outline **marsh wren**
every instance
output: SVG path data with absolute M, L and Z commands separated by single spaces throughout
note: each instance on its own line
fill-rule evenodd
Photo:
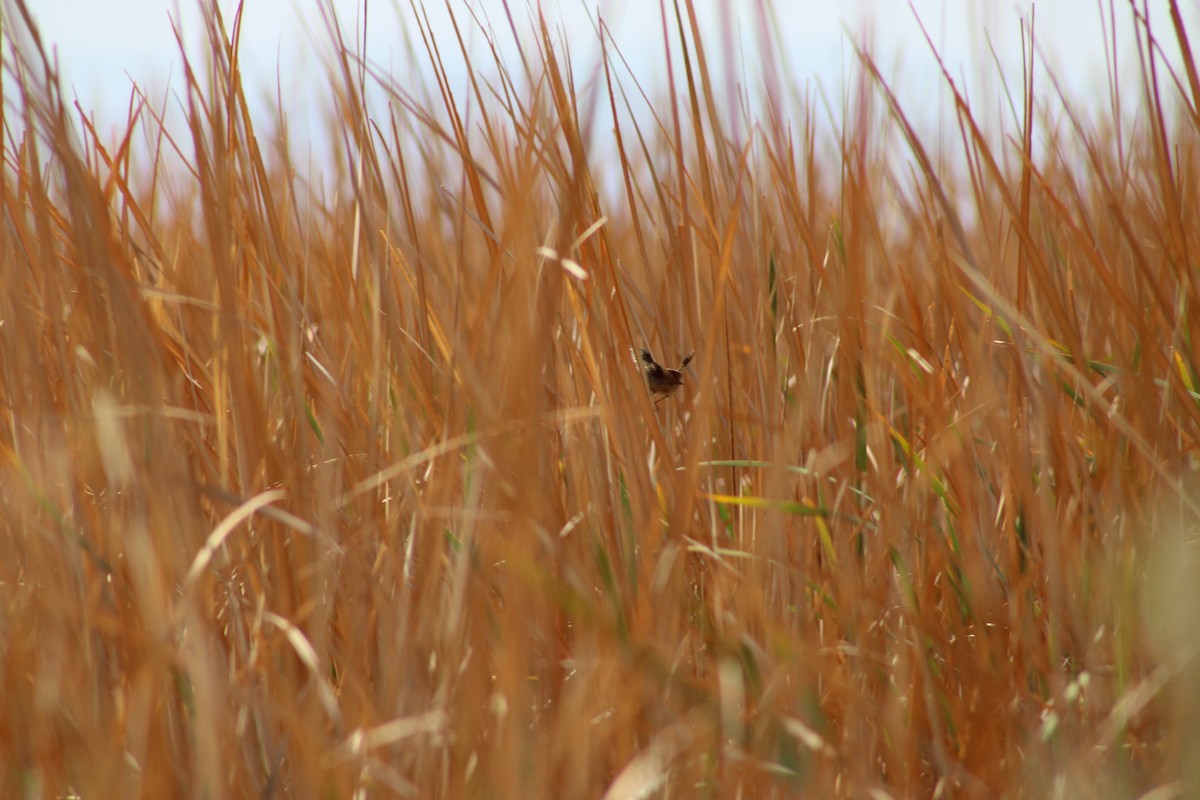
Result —
M 642 348 L 641 353 L 641 359 L 645 365 L 644 369 L 648 385 L 652 394 L 661 396 L 658 401 L 664 399 L 683 385 L 682 371 L 687 367 L 694 355 L 694 351 L 683 358 L 678 369 L 665 368 L 656 362 L 648 348 Z

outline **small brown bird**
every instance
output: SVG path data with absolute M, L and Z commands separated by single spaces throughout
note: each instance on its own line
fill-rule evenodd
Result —
M 683 358 L 678 369 L 665 368 L 656 362 L 648 348 L 642 348 L 641 353 L 641 358 L 645 365 L 644 369 L 648 385 L 652 394 L 657 395 L 663 395 L 656 402 L 661 401 L 678 389 L 683 383 L 682 371 L 687 367 L 694 355 L 694 351 Z

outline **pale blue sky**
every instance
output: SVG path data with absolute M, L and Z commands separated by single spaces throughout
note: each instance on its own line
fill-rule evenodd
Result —
M 800 85 L 822 86 L 835 102 L 850 78 L 851 52 L 845 33 L 872 30 L 876 58 L 886 66 L 908 110 L 935 114 L 942 92 L 931 57 L 915 21 L 919 15 L 956 75 L 965 75 L 972 94 L 995 91 L 994 74 L 989 39 L 1016 86 L 1020 80 L 1020 20 L 1028 15 L 1031 3 L 1000 0 L 913 0 L 912 8 L 902 0 L 796 0 L 775 2 L 778 25 L 792 75 Z M 95 109 L 102 123 L 118 119 L 128 99 L 131 79 L 152 91 L 180 84 L 179 60 L 171 29 L 171 18 L 182 20 L 186 42 L 198 56 L 201 37 L 194 0 L 166 3 L 161 0 L 38 0 L 32 3 L 46 39 L 56 46 L 66 81 L 87 108 Z M 317 0 L 246 0 L 242 53 L 248 85 L 274 94 L 276 67 L 281 71 L 285 100 L 311 98 L 325 80 L 314 38 L 323 36 Z M 650 85 L 663 73 L 659 4 L 650 0 L 587 0 L 583 2 L 544 3 L 547 14 L 565 34 L 579 72 L 594 65 L 595 41 L 587 15 L 598 7 L 639 79 Z M 1104 37 L 1101 26 L 1101 4 L 1094 0 L 1045 0 L 1037 6 L 1037 40 L 1049 63 L 1081 103 L 1098 102 L 1105 96 Z M 741 58 L 750 81 L 757 81 L 755 38 L 757 0 L 695 0 L 702 14 L 709 51 L 720 51 L 725 30 L 741 43 Z M 417 37 L 408 1 L 370 3 L 368 53 L 377 63 L 388 64 L 411 85 L 413 78 L 405 65 L 404 30 Z M 449 0 L 470 30 L 468 7 L 490 18 L 507 53 L 515 53 L 500 0 Z M 1119 57 L 1127 65 L 1134 58 L 1128 3 L 1118 0 L 1116 7 Z M 1165 0 L 1151 0 L 1151 14 L 1170 57 L 1176 55 Z M 444 54 L 454 41 L 442 0 L 427 9 Z M 350 37 L 363 4 L 353 0 L 332 0 Z M 528 2 L 511 0 L 518 31 L 527 39 L 530 33 Z M 1200 44 L 1200 1 L 1184 0 L 1184 10 Z M 468 32 L 475 46 L 484 45 L 478 30 Z M 221 0 L 220 5 L 230 15 L 237 3 Z

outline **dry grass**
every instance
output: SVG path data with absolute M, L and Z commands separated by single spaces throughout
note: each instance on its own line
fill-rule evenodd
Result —
M 1140 22 L 1142 82 L 1108 89 L 1140 97 L 1137 119 L 1082 123 L 1041 72 L 1013 93 L 1012 127 L 985 131 L 961 99 L 947 150 L 934 152 L 861 53 L 864 78 L 836 131 L 815 110 L 787 118 L 789 76 L 769 75 L 774 105 L 736 140 L 686 1 L 668 7 L 675 91 L 649 107 L 610 42 L 592 94 L 544 28 L 521 64 L 474 64 L 470 117 L 444 86 L 402 87 L 358 64 L 335 30 L 332 191 L 310 189 L 281 122 L 252 122 L 237 70 L 236 25 L 208 14 L 210 51 L 187 63 L 183 126 L 163 125 L 153 105 L 134 102 L 125 137 L 106 143 L 68 103 L 16 0 L 4 24 L 0 349 L 0 793 L 5 797 L 698 797 L 1184 797 L 1200 791 L 1195 473 L 1200 430 L 1198 81 L 1181 25 Z M 645 343 L 670 363 L 695 348 L 684 391 L 653 406 L 632 354 Z M 458 41 L 425 41 L 430 64 L 460 58 Z M 1182 44 L 1186 71 L 1170 73 L 1157 47 Z M 387 89 L 391 104 L 369 108 L 365 85 Z

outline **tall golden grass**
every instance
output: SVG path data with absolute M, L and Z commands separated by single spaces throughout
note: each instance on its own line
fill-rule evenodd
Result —
M 328 186 L 293 152 L 285 117 L 252 119 L 238 65 L 239 24 L 207 6 L 208 51 L 184 60 L 181 125 L 135 93 L 125 131 L 108 138 L 68 101 L 24 1 L 13 0 L 3 21 L 3 222 L 0 228 L 0 795 L 7 797 L 1187 797 L 1200 791 L 1196 451 L 1200 430 L 1199 79 L 1179 11 L 1152 25 L 1141 6 L 1124 10 L 1138 33 L 1140 81 L 1109 85 L 1090 124 L 1030 57 L 1010 122 L 989 127 L 947 75 L 953 135 L 935 148 L 898 102 L 867 51 L 841 124 L 810 107 L 793 117 L 796 79 L 760 65 L 772 92 L 742 120 L 731 120 L 690 0 L 666 4 L 662 59 L 673 58 L 664 95 L 642 94 L 607 37 L 593 92 L 547 26 L 534 27 L 520 63 L 469 63 L 470 111 L 444 81 L 462 41 L 420 37 L 437 84 L 413 88 L 360 62 L 333 22 Z M 646 344 L 668 364 L 695 348 L 684 390 L 655 406 L 633 354 Z

